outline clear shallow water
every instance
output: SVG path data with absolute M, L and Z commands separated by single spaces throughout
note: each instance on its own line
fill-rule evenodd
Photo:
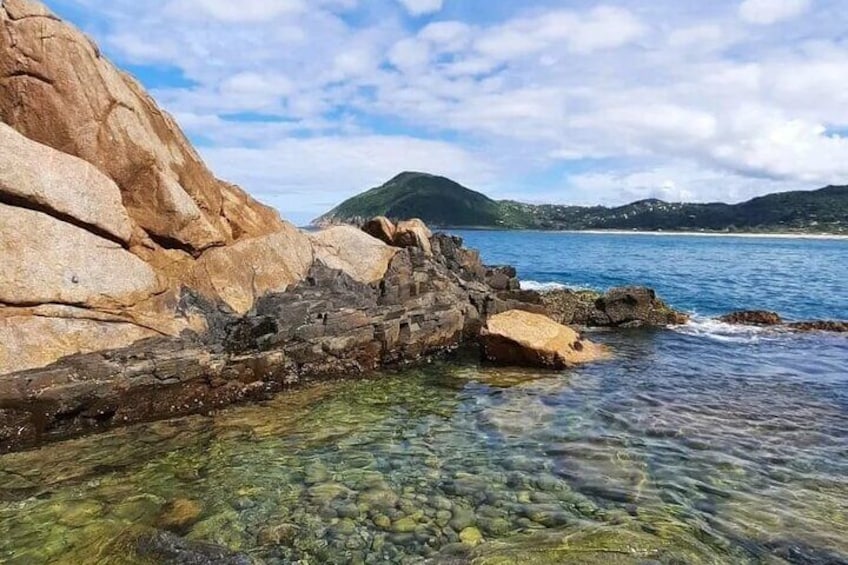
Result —
M 362 381 L 325 385 L 284 395 L 264 405 L 235 408 L 211 417 L 182 418 L 61 443 L 33 452 L 0 457 L 0 563 L 132 563 L 125 540 L 146 527 L 168 527 L 192 539 L 211 541 L 244 551 L 267 563 L 665 563 L 848 563 L 848 338 L 832 335 L 792 335 L 700 323 L 674 331 L 597 332 L 592 338 L 609 344 L 617 354 L 614 360 L 556 374 L 483 368 L 471 357 Z M 536 246 L 476 231 L 468 240 L 483 248 L 486 261 L 502 263 L 509 252 L 524 274 L 540 280 L 608 287 L 563 276 L 544 278 L 545 272 L 589 273 L 592 261 L 606 264 L 598 278 L 617 276 L 609 255 L 590 257 L 591 243 L 566 245 L 582 250 L 585 271 L 569 260 L 542 259 Z M 630 265 L 667 282 L 663 293 L 676 305 L 706 311 L 708 301 L 724 312 L 740 283 L 728 284 L 726 297 L 715 288 L 693 296 L 673 283 L 673 267 L 645 251 L 651 265 Z M 790 304 L 777 289 L 795 279 L 776 275 L 762 296 L 776 306 Z M 797 317 L 847 317 L 819 305 L 796 309 Z M 828 265 L 829 272 L 845 281 L 844 264 Z M 823 252 L 832 258 L 843 252 L 828 245 Z M 682 268 L 695 273 L 712 267 L 691 265 Z M 735 282 L 732 269 L 726 266 L 723 277 Z M 489 237 L 491 248 L 472 240 Z M 846 299 L 837 292 L 830 304 Z

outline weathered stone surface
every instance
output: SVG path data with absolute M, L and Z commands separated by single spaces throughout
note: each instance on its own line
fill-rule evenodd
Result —
M 18 371 L 42 366 L 62 357 L 104 349 L 115 349 L 125 347 L 140 340 L 160 335 L 155 331 L 139 326 L 127 321 L 104 321 L 58 317 L 46 317 L 38 315 L 4 315 L 3 309 L 0 310 L 0 375 L 14 371 Z
M 345 272 L 355 280 L 368 284 L 380 281 L 384 276 L 391 260 L 399 249 L 391 247 L 368 234 L 352 226 L 340 226 L 324 230 L 312 236 L 312 240 L 316 258 L 328 267 Z
M 599 360 L 607 357 L 607 352 L 600 346 L 584 339 L 573 329 L 562 325 L 543 315 L 517 310 L 513 310 L 490 317 L 480 336 L 485 356 L 488 360 L 506 365 L 529 366 L 561 369 L 571 365 Z
M 267 217 L 261 224 L 242 220 L 251 214 L 227 214 L 225 208 L 226 191 L 208 170 L 170 116 L 162 112 L 134 80 L 113 67 L 85 35 L 56 18 L 39 2 L 14 0 L 4 3 L 0 13 L 0 119 L 31 139 L 88 161 L 118 185 L 130 217 L 163 246 L 187 248 L 195 252 L 231 241 L 236 232 L 248 238 L 277 230 L 280 224 L 277 216 L 269 225 L 267 211 L 257 212 Z M 249 199 L 242 207 L 252 208 L 256 203 Z
M 109 427 L 177 415 L 206 412 L 237 402 L 260 398 L 290 386 L 315 380 L 361 375 L 385 366 L 414 361 L 449 350 L 476 338 L 483 319 L 505 303 L 493 301 L 493 290 L 483 282 L 484 267 L 472 264 L 473 253 L 461 249 L 461 240 L 441 235 L 433 236 L 434 247 L 447 253 L 429 258 L 418 248 L 397 250 L 380 285 L 363 283 L 317 260 L 303 279 L 283 292 L 263 295 L 247 315 L 239 317 L 232 310 L 191 293 L 181 298 L 176 308 L 189 320 L 202 313 L 207 329 L 199 335 L 150 339 L 123 348 L 67 357 L 47 367 L 0 376 L 0 452 Z
M 424 222 L 419 219 L 412 219 L 397 223 L 393 241 L 396 246 L 401 247 L 413 247 L 421 249 L 426 255 L 432 255 L 430 240 L 432 233 Z
M 127 243 L 132 235 L 133 226 L 123 206 L 119 189 L 112 181 L 89 163 L 30 140 L 4 124 L 0 124 L 0 201 L 47 212 L 83 226 L 99 235 Z
M 739 311 L 721 317 L 719 320 L 725 323 L 739 325 L 766 326 L 774 326 L 782 324 L 784 322 L 777 313 L 766 311 Z
M 392 221 L 383 216 L 378 216 L 366 222 L 362 229 L 366 233 L 379 240 L 389 245 L 394 245 L 396 227 Z
M 87 231 L 39 212 L 0 204 L 0 254 L 3 258 L 3 267 L 0 271 L 0 303 L 23 305 L 46 303 L 59 303 L 92 306 L 128 306 L 158 291 L 157 277 L 151 267 L 116 243 L 97 236 Z
M 284 225 L 279 231 L 263 237 L 244 240 L 229 246 L 208 250 L 197 262 L 194 279 L 196 289 L 209 296 L 219 298 L 237 313 L 244 314 L 254 305 L 256 299 L 270 292 L 281 292 L 304 278 L 314 259 L 312 245 L 309 238 L 304 233 L 289 225 Z
M 658 298 L 652 289 L 640 287 L 615 288 L 604 294 L 592 291 L 575 291 L 564 289 L 538 293 L 539 302 L 553 319 L 563 324 L 590 327 L 631 327 L 680 325 L 688 322 L 688 316 L 671 308 Z M 532 291 L 522 293 L 524 301 L 532 302 Z

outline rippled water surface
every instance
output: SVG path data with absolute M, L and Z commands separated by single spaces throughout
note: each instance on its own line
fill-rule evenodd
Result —
M 265 404 L 232 409 L 210 417 L 191 417 L 125 429 L 0 458 L 0 563 L 142 563 L 127 550 L 127 540 L 149 528 L 167 528 L 191 539 L 215 542 L 244 552 L 264 563 L 683 563 L 848 563 L 848 338 L 836 335 L 795 335 L 698 323 L 675 330 L 593 333 L 592 338 L 609 344 L 617 354 L 612 361 L 557 373 L 497 369 L 479 365 L 472 354 L 420 368 L 359 381 L 329 384 L 289 393 Z M 799 242 L 810 246 L 799 262 L 820 251 L 827 257 L 818 273 L 786 270 L 778 260 L 768 285 L 757 294 L 770 306 L 796 317 L 844 317 L 844 292 L 832 292 L 845 277 L 848 261 L 834 265 L 844 242 Z M 563 245 L 558 259 L 539 256 L 537 246 L 481 232 L 468 236 L 490 262 L 510 260 L 534 280 L 602 287 L 617 284 L 614 255 L 580 256 L 581 245 Z M 707 272 L 713 266 L 673 266 L 665 255 L 645 252 L 641 268 L 626 252 L 620 251 L 629 268 L 656 277 L 624 279 L 657 284 L 674 303 L 698 311 L 726 310 L 745 298 L 752 261 L 716 268 L 720 276 L 699 293 L 697 281 L 675 282 L 675 272 Z M 808 296 L 833 295 L 828 303 L 787 309 L 799 277 L 810 286 Z M 604 265 L 592 280 L 591 263 Z

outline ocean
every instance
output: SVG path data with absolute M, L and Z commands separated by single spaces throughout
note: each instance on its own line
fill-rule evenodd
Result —
M 848 563 L 848 336 L 725 326 L 712 318 L 737 309 L 771 309 L 791 320 L 848 319 L 848 242 L 839 240 L 517 232 L 457 231 L 490 264 L 513 264 L 528 288 L 563 286 L 600 289 L 632 284 L 652 286 L 670 305 L 695 315 L 692 324 L 667 330 L 593 331 L 589 337 L 612 348 L 614 359 L 557 373 L 491 368 L 469 351 L 448 360 L 361 380 L 326 384 L 286 394 L 264 404 L 234 408 L 209 417 L 191 417 L 133 427 L 0 457 L 0 563 L 124 563 L 128 536 L 168 520 L 190 539 L 222 544 L 270 564 L 297 563 L 613 563 Z

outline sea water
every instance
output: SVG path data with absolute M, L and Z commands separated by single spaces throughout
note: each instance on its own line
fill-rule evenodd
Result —
M 848 318 L 848 241 L 494 232 L 462 232 L 468 244 L 481 249 L 485 262 L 514 264 L 530 287 L 554 284 L 602 289 L 623 284 L 649 284 L 674 306 L 696 314 L 695 323 L 671 330 L 594 331 L 590 338 L 610 345 L 615 359 L 558 373 L 490 368 L 479 363 L 473 352 L 419 368 L 294 391 L 262 404 L 234 408 L 210 417 L 191 417 L 128 428 L 0 458 L 0 563 L 133 563 L 127 541 L 150 528 L 168 528 L 192 540 L 213 542 L 241 551 L 264 563 L 848 563 L 848 338 L 839 335 L 801 334 L 727 326 L 710 320 L 713 315 L 740 308 L 772 308 L 790 319 Z

